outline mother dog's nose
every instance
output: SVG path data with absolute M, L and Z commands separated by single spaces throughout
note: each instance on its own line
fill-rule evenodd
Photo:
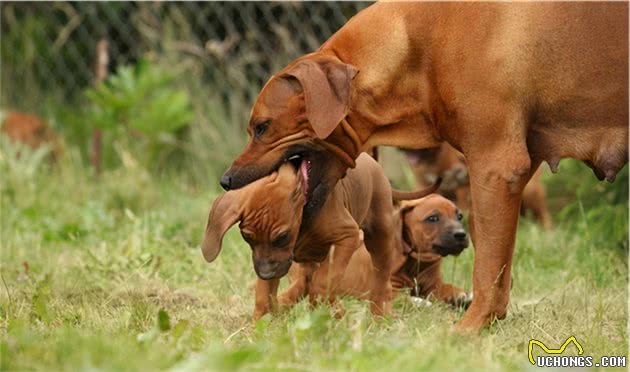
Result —
M 231 176 L 227 175 L 227 173 L 223 175 L 220 180 L 220 184 L 223 189 L 227 191 L 231 190 Z
M 456 230 L 453 235 L 455 239 L 460 240 L 465 240 L 467 237 L 467 235 L 465 231 L 463 230 Z

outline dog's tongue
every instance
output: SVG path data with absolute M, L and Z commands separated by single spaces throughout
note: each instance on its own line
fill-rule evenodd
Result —
M 403 152 L 405 153 L 407 159 L 410 163 L 412 165 L 418 165 L 420 162 L 420 156 L 414 152 L 408 151 Z
M 305 159 L 301 162 L 300 167 L 300 173 L 302 177 L 302 187 L 304 195 L 307 195 L 308 189 L 309 173 L 311 165 L 311 164 L 310 160 Z

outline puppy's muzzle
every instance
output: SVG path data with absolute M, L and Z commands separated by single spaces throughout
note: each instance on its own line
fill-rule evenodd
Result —
M 258 277 L 264 280 L 268 280 L 275 279 L 279 278 L 285 275 L 289 270 L 292 262 L 292 258 L 288 258 L 290 259 L 277 261 L 278 260 L 266 260 L 268 259 L 255 260 L 254 264 L 254 268 L 256 273 Z
M 464 229 L 460 229 L 453 232 L 453 237 L 455 240 L 455 241 L 463 243 L 466 247 L 468 244 L 468 239 L 467 234 Z
M 468 236 L 466 232 L 463 228 L 457 228 L 450 231 L 442 236 L 440 244 L 434 247 L 434 250 L 439 254 L 443 256 L 454 255 L 459 255 L 464 249 L 468 247 L 469 241 Z

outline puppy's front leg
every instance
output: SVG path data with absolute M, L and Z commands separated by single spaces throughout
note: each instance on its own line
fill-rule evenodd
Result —
M 292 281 L 290 287 L 285 290 L 279 297 L 278 301 L 281 306 L 286 307 L 290 306 L 296 303 L 304 297 L 308 293 L 313 274 L 319 264 L 313 263 L 294 263 L 289 272 L 289 276 Z
M 326 298 L 332 305 L 335 301 L 337 296 L 344 293 L 342 286 L 344 274 L 353 255 L 362 244 L 362 234 L 360 230 L 356 229 L 347 236 L 335 242 L 332 246 L 325 262 L 323 262 L 320 268 L 315 272 L 310 293 L 313 297 Z
M 453 285 L 443 282 L 441 271 L 441 259 L 438 259 L 426 268 L 417 276 L 415 284 L 420 296 L 432 296 L 441 301 L 457 307 L 462 307 L 467 308 L 470 304 L 472 300 L 472 295 L 464 290 Z
M 279 283 L 279 279 L 264 280 L 257 277 L 255 295 L 255 308 L 253 316 L 253 320 L 256 321 L 266 314 L 275 310 L 277 306 L 277 291 Z
M 394 244 L 393 233 L 393 226 L 384 224 L 383 226 L 370 232 L 370 234 L 366 234 L 365 243 L 366 247 L 370 254 L 374 270 L 370 288 L 371 312 L 376 315 L 390 315 L 392 311 L 391 307 L 392 293 L 392 287 L 390 281 L 392 264 L 393 256 L 392 258 Z

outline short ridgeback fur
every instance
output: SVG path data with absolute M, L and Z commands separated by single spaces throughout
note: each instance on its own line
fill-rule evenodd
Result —
M 272 308 L 277 291 L 279 279 L 287 273 L 293 261 L 310 264 L 322 262 L 328 254 L 331 246 L 335 246 L 337 259 L 331 270 L 333 283 L 337 283 L 344 273 L 350 257 L 364 243 L 374 268 L 369 279 L 372 310 L 375 314 L 388 314 L 391 310 L 391 292 L 390 279 L 395 242 L 393 213 L 392 190 L 380 165 L 366 153 L 357 159 L 357 166 L 334 188 L 317 215 L 313 217 L 308 226 L 303 224 L 302 211 L 308 191 L 306 175 L 306 162 L 299 163 L 297 171 L 290 162 L 282 166 L 279 171 L 244 188 L 227 192 L 214 202 L 209 216 L 202 250 L 207 261 L 212 262 L 220 251 L 222 237 L 229 227 L 240 221 L 240 229 L 243 237 L 252 248 L 254 267 L 259 279 L 256 286 L 256 310 L 253 318 L 257 318 Z M 428 195 L 437 189 L 437 184 L 425 190 L 397 196 L 409 199 Z
M 506 315 L 511 281 L 511 267 L 522 189 L 543 160 L 555 170 L 561 158 L 577 158 L 591 167 L 599 179 L 613 180 L 628 158 L 628 4 L 623 2 L 431 3 L 375 3 L 354 17 L 315 52 L 296 59 L 268 81 L 254 103 L 248 129 L 251 140 L 220 181 L 225 189 L 237 189 L 272 172 L 290 156 L 310 160 L 309 189 L 304 213 L 305 223 L 313 219 L 347 169 L 353 167 L 360 152 L 382 144 L 413 149 L 432 148 L 446 141 L 465 155 L 469 168 L 472 201 L 471 232 L 476 251 L 473 278 L 474 299 L 457 328 L 477 330 Z
M 471 297 L 465 290 L 443 282 L 441 274 L 441 258 L 448 255 L 457 255 L 468 246 L 468 238 L 461 221 L 463 217 L 453 202 L 437 194 L 433 194 L 424 198 L 404 203 L 395 213 L 394 217 L 396 240 L 396 248 L 393 255 L 393 268 L 391 280 L 393 289 L 397 291 L 408 289 L 413 296 L 434 298 L 456 306 L 467 306 Z M 336 249 L 332 249 L 328 257 L 322 263 L 294 264 L 289 271 L 291 286 L 279 296 L 279 305 L 290 306 L 304 297 L 308 296 L 311 302 L 336 296 L 347 295 L 359 298 L 368 298 L 373 268 L 368 251 L 362 246 L 352 256 L 343 275 L 335 286 L 330 269 L 338 259 Z
M 419 187 L 432 185 L 437 177 L 441 177 L 443 181 L 438 193 L 456 202 L 457 206 L 465 211 L 470 210 L 470 190 L 468 173 L 464 156 L 446 142 L 436 148 L 421 150 L 404 150 Z M 522 194 L 521 215 L 525 215 L 530 210 L 535 218 L 545 229 L 550 229 L 552 225 L 552 219 L 547 207 L 546 191 L 541 179 L 542 170 L 540 166 L 534 173 L 525 187 Z

